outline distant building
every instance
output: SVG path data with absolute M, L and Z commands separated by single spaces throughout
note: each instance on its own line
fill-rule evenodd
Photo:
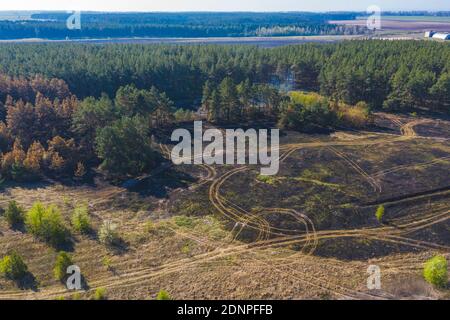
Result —
M 450 40 L 450 33 L 436 33 L 431 37 L 434 39 L 446 40 Z
M 426 33 L 425 31 L 425 36 L 426 38 L 430 38 L 434 36 L 433 35 L 437 32 L 431 31 L 427 31 Z

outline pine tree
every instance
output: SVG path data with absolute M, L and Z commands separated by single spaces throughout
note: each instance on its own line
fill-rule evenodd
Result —
M 26 153 L 24 151 L 21 143 L 19 139 L 15 139 L 13 147 L 11 151 L 3 155 L 2 159 L 1 168 L 2 174 L 4 177 L 18 181 L 20 181 L 26 177 L 26 170 L 24 166 L 24 161 L 26 157 Z
M 210 103 L 213 90 L 212 85 L 212 84 L 208 79 L 203 86 L 202 99 L 202 106 L 208 113 L 210 108 Z
M 237 90 L 239 97 L 240 102 L 244 110 L 248 113 L 248 111 L 251 107 L 252 89 L 252 87 L 249 79 L 244 80 L 246 81 L 240 83 L 237 87 Z
M 209 103 L 208 117 L 208 121 L 213 123 L 217 123 L 222 121 L 221 104 L 220 96 L 217 90 L 213 90 Z
M 31 177 L 35 177 L 41 174 L 42 170 L 41 166 L 45 155 L 45 150 L 41 144 L 39 143 L 41 142 L 34 141 L 28 150 L 24 162 L 24 166 L 30 176 Z
M 224 114 L 224 120 L 228 122 L 233 120 L 237 120 L 240 118 L 241 114 L 240 104 L 238 99 L 238 95 L 235 83 L 233 81 L 230 77 L 226 77 L 221 83 L 219 87 L 221 106 L 223 110 Z

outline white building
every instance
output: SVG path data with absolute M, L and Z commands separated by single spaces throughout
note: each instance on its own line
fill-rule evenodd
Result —
M 434 36 L 433 35 L 437 32 L 431 31 L 427 31 L 426 33 L 425 31 L 425 36 L 426 38 L 430 38 Z
M 436 33 L 431 37 L 434 39 L 446 40 L 450 40 L 450 34 L 448 33 Z

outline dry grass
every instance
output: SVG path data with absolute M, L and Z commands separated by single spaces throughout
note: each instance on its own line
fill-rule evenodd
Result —
M 283 163 L 275 184 L 257 180 L 254 170 L 243 170 L 219 183 L 225 174 L 235 168 L 217 167 L 211 181 L 198 188 L 177 190 L 166 199 L 138 195 L 110 185 L 72 187 L 56 185 L 7 186 L 0 195 L 1 207 L 13 199 L 28 209 L 36 201 L 58 205 L 68 226 L 75 205 L 88 204 L 94 231 L 106 220 L 113 221 L 123 241 L 119 247 L 108 248 L 99 242 L 96 232 L 86 235 L 75 233 L 71 253 L 74 261 L 81 269 L 89 288 L 75 297 L 53 278 L 52 270 L 57 251 L 22 230 L 13 230 L 0 218 L 0 256 L 14 248 L 23 256 L 38 284 L 39 292 L 19 288 L 12 282 L 0 277 L 0 298 L 55 299 L 59 297 L 90 299 L 98 288 L 104 288 L 108 299 L 153 299 L 162 287 L 176 299 L 233 299 L 414 298 L 440 298 L 449 293 L 432 291 L 420 279 L 423 262 L 437 250 L 429 247 L 443 248 L 450 245 L 445 209 L 450 207 L 447 197 L 429 204 L 427 200 L 394 204 L 386 209 L 386 217 L 393 225 L 381 226 L 376 222 L 373 208 L 360 208 L 358 202 L 435 187 L 445 183 L 444 171 L 448 172 L 449 162 L 432 162 L 450 152 L 448 142 L 437 140 L 428 141 L 418 137 L 367 146 L 368 141 L 386 141 L 386 135 L 352 133 L 344 138 L 307 136 L 301 139 L 288 135 L 289 145 L 296 147 Z M 214 183 L 218 188 L 213 200 L 225 203 L 224 213 L 233 209 L 242 221 L 267 228 L 268 233 L 275 231 L 287 233 L 285 241 L 274 245 L 271 241 L 278 239 L 274 234 L 264 241 L 244 244 L 237 235 L 248 231 L 218 213 L 211 205 L 205 210 L 204 203 L 209 203 L 210 187 Z M 303 233 L 282 231 L 299 223 L 291 217 L 297 211 L 311 219 L 321 240 L 314 255 L 307 255 L 296 246 L 303 242 L 292 240 Z M 375 294 L 365 288 L 368 264 L 381 265 L 383 276 L 383 291 Z M 363 171 L 381 177 L 382 193 L 375 192 L 358 170 L 348 164 L 353 163 Z M 346 143 L 334 147 L 346 157 L 340 157 L 327 148 L 335 142 Z M 380 234 L 368 238 L 366 228 L 377 227 Z M 199 204 L 182 213 L 183 201 L 188 205 Z M 348 242 L 337 241 L 344 235 L 351 236 Z M 394 243 L 388 247 L 386 238 Z M 305 225 L 297 228 L 304 233 Z M 352 259 L 343 254 L 353 253 Z M 309 247 L 314 245 L 311 237 Z

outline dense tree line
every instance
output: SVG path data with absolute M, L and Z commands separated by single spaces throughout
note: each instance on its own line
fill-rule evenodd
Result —
M 104 95 L 99 98 L 88 97 L 80 101 L 69 92 L 64 98 L 56 97 L 52 99 L 38 91 L 34 99 L 28 101 L 16 96 L 6 95 L 4 113 L 0 119 L 0 173 L 3 178 L 19 181 L 26 181 L 39 179 L 45 176 L 53 178 L 69 178 L 74 177 L 83 178 L 89 169 L 98 165 L 113 177 L 125 177 L 129 175 L 138 175 L 149 170 L 161 160 L 150 142 L 150 131 L 168 125 L 174 118 L 174 105 L 167 96 L 153 87 L 147 90 L 137 89 L 133 84 L 119 88 L 114 99 Z M 50 87 L 42 86 L 50 95 L 60 87 L 61 81 L 49 81 Z M 21 77 L 21 81 L 30 85 L 36 78 L 29 80 Z M 15 84 L 17 79 L 4 77 Z
M 133 83 L 141 89 L 155 87 L 166 94 L 179 107 L 194 109 L 200 105 L 204 84 L 209 81 L 217 84 L 228 76 L 237 84 L 247 80 L 254 84 L 272 84 L 294 89 L 315 91 L 350 104 L 365 101 L 372 108 L 385 108 L 389 110 L 402 110 L 419 107 L 448 111 L 449 102 L 450 45 L 445 43 L 409 41 L 349 41 L 335 44 L 309 44 L 269 49 L 247 46 L 204 46 L 136 45 L 86 45 L 64 44 L 28 45 L 4 45 L 0 47 L 1 71 L 7 75 L 32 77 L 37 74 L 50 78 L 63 79 L 73 93 L 80 98 L 91 96 L 99 97 L 103 93 L 114 96 L 119 87 Z
M 211 81 L 207 81 L 203 88 L 202 106 L 207 113 L 207 118 L 210 122 L 217 123 L 234 123 L 241 122 L 246 119 L 253 120 L 260 118 L 273 119 L 277 116 L 283 97 L 277 89 L 272 86 L 265 84 L 253 84 L 247 79 L 237 85 L 232 78 L 226 77 L 219 83 L 215 83 Z
M 245 46 L 163 46 L 117 45 L 7 45 L 0 47 L 1 70 L 0 81 L 0 161 L 2 177 L 18 181 L 38 179 L 44 176 L 55 178 L 83 177 L 93 168 L 100 167 L 114 177 L 122 178 L 149 172 L 161 159 L 150 139 L 151 134 L 178 121 L 189 121 L 202 114 L 211 122 L 221 124 L 249 123 L 261 120 L 275 122 L 282 128 L 306 131 L 313 131 L 341 126 L 362 127 L 370 122 L 370 110 L 412 111 L 418 108 L 450 114 L 450 47 L 444 43 L 408 41 L 352 41 L 336 44 L 312 44 L 271 49 Z M 309 93 L 287 93 L 294 90 L 313 91 Z
M 80 30 L 68 30 L 65 23 L 61 23 L 34 21 L 24 23 L 22 22 L 0 21 L 0 40 L 37 38 L 55 40 L 96 38 L 175 38 L 196 38 L 219 37 L 240 37 L 263 36 L 300 36 L 323 35 L 348 35 L 369 33 L 368 29 L 360 26 L 351 26 L 323 24 L 296 23 L 291 25 L 281 24 L 274 25 L 268 24 L 247 26 L 241 25 L 219 25 L 203 26 L 169 25 L 156 25 L 152 24 L 138 25 L 105 25 L 93 23 L 85 25 Z
M 359 42 L 336 46 L 334 51 L 326 60 L 321 69 L 319 76 L 320 91 L 325 95 L 353 104 L 359 101 L 365 101 L 373 108 L 384 108 L 388 110 L 408 110 L 421 107 L 449 112 L 450 102 L 449 90 L 450 54 L 450 46 L 446 44 L 430 44 L 423 42 L 389 42 L 378 41 L 369 43 Z
M 327 13 L 301 12 L 179 12 L 175 13 L 165 12 L 144 12 L 138 13 L 116 12 L 82 12 L 84 22 L 89 23 L 118 24 L 141 24 L 152 23 L 164 25 L 176 24 L 187 25 L 227 25 L 240 24 L 245 25 L 260 24 L 293 24 L 297 22 L 307 22 L 311 23 L 324 22 L 330 20 L 350 20 L 355 18 L 359 14 L 354 12 L 331 12 Z M 31 18 L 40 20 L 65 21 L 70 14 L 65 12 L 42 12 L 32 14 Z
M 22 77 L 11 77 L 0 73 L 0 101 L 4 102 L 7 96 L 10 96 L 14 99 L 20 99 L 26 102 L 33 102 L 38 92 L 51 99 L 59 98 L 60 99 L 64 99 L 70 95 L 70 90 L 64 80 L 54 78 L 50 79 L 47 79 L 39 75 L 35 75 L 29 80 Z
M 94 13 L 90 12 L 82 13 L 82 28 L 78 30 L 69 30 L 66 26 L 66 21 L 71 13 L 58 12 L 32 14 L 34 20 L 20 21 L 0 21 L 0 39 L 44 38 L 49 39 L 82 38 L 150 37 L 194 37 L 267 36 L 340 34 L 358 34 L 366 32 L 365 28 L 330 25 L 327 20 L 354 19 L 354 13 L 253 13 Z

